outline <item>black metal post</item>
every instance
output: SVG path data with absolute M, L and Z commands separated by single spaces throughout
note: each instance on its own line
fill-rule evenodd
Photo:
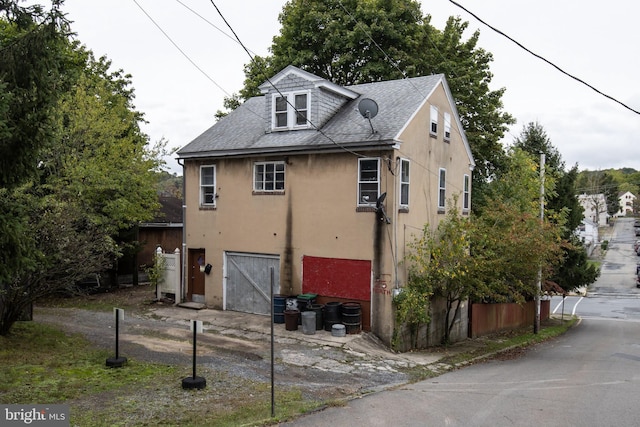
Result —
M 109 358 L 106 359 L 106 366 L 111 367 L 122 367 L 127 361 L 127 357 L 120 357 L 119 352 L 119 322 L 121 313 L 123 313 L 123 310 L 116 308 L 114 309 L 115 319 L 115 357 Z
M 274 267 L 270 267 L 270 290 L 271 312 L 271 377 L 271 417 L 274 418 L 275 416 L 275 400 L 274 377 L 274 300 L 273 296 L 274 276 Z
M 204 389 L 206 386 L 206 378 L 196 376 L 196 362 L 197 340 L 197 334 L 200 323 L 197 321 L 192 321 L 193 335 L 193 354 L 192 377 L 187 377 L 182 379 L 182 389 Z
M 116 335 L 115 344 L 115 356 L 117 360 L 119 357 L 119 313 L 116 309 L 115 322 L 115 337 Z
M 197 328 L 194 324 L 193 331 L 193 365 L 192 376 L 195 381 L 196 375 L 196 344 Z

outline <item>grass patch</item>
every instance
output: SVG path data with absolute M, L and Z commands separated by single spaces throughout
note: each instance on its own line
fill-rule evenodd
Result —
M 475 346 L 468 351 L 463 351 L 448 357 L 441 358 L 441 363 L 454 366 L 459 364 L 471 362 L 476 359 L 511 349 L 524 348 L 528 346 L 543 342 L 563 334 L 577 322 L 576 316 L 563 320 L 556 318 L 552 318 L 542 323 L 538 334 L 534 334 L 530 327 L 506 332 L 485 337 L 474 340 Z
M 156 295 L 152 287 L 141 285 L 140 286 L 128 288 L 120 288 L 113 291 L 77 296 L 55 296 L 44 299 L 37 302 L 38 306 L 58 308 L 75 308 L 93 311 L 108 312 L 112 311 L 114 307 L 122 308 L 128 311 L 132 310 L 143 311 L 150 306 L 155 299 Z M 145 290 L 148 292 L 140 292 Z
M 18 322 L 14 327 L 10 336 L 0 338 L 0 366 L 0 401 L 7 403 L 25 404 L 42 403 L 62 403 L 86 395 L 118 389 L 124 384 L 132 382 L 146 383 L 152 378 L 171 376 L 175 371 L 174 367 L 148 364 L 131 361 L 122 369 L 106 368 L 105 361 L 111 355 L 106 351 L 96 350 L 80 336 L 68 336 L 53 327 L 31 322 Z
M 252 426 L 275 424 L 326 405 L 326 403 L 294 387 L 276 387 L 276 417 L 271 417 L 271 385 L 201 367 L 197 374 L 206 378 L 208 386 L 203 390 L 182 390 L 181 380 L 191 375 L 191 368 L 139 362 L 130 358 L 123 368 L 106 368 L 105 360 L 113 354 L 97 349 L 79 335 L 67 335 L 51 326 L 30 322 L 17 322 L 9 336 L 0 338 L 0 402 L 16 404 L 47 404 L 64 403 L 70 405 L 71 425 L 98 427 L 106 426 L 200 426 L 204 425 L 231 426 L 243 425 Z

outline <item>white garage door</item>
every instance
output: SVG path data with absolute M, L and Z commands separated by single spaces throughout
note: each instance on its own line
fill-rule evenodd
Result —
M 278 295 L 280 287 L 279 282 L 279 267 L 280 263 L 279 256 L 275 255 L 251 254 L 247 253 L 227 252 L 225 256 L 225 309 L 235 311 L 259 314 L 271 314 L 269 285 L 271 280 L 271 267 L 274 271 L 274 278 L 273 293 Z

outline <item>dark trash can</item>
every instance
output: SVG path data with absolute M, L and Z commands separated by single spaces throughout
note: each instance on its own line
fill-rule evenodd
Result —
M 294 331 L 298 330 L 299 321 L 300 315 L 300 310 L 284 310 L 285 329 L 289 331 Z
M 340 309 L 341 303 L 334 301 L 326 303 L 323 310 L 324 328 L 326 331 L 331 332 L 334 324 L 340 323 L 341 319 L 340 314 Z

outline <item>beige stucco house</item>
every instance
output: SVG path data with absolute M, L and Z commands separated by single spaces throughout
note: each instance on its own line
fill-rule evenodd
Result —
M 262 95 L 250 99 L 177 152 L 184 165 L 185 191 L 185 234 L 186 252 L 183 300 L 201 302 L 212 308 L 268 314 L 270 309 L 270 283 L 273 270 L 273 293 L 289 295 L 316 293 L 319 303 L 330 301 L 359 301 L 362 306 L 362 326 L 389 344 L 394 330 L 392 303 L 394 290 L 402 287 L 407 277 L 402 263 L 406 246 L 427 222 L 435 227 L 450 206 L 446 202 L 457 194 L 460 213 L 470 213 L 471 174 L 475 164 L 444 75 L 435 75 L 343 87 L 290 65 L 261 86 Z

